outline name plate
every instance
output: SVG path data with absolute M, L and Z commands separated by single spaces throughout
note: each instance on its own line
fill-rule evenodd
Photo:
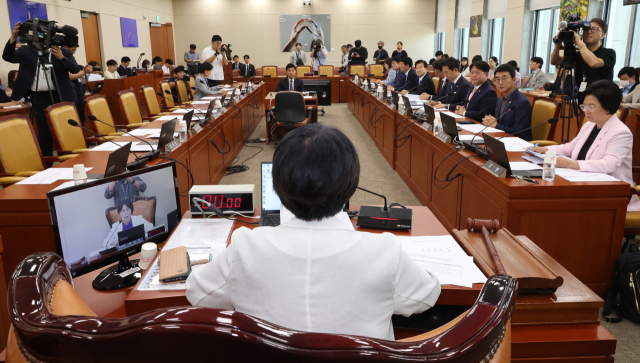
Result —
M 177 139 L 175 139 L 166 145 L 165 149 L 167 152 L 171 152 L 175 150 L 180 144 L 179 140 Z
M 196 134 L 200 132 L 201 130 L 202 132 L 202 127 L 198 124 L 194 124 L 196 125 L 192 126 L 192 132 L 193 130 Z
M 490 160 L 485 163 L 483 167 L 492 174 L 499 178 L 506 178 L 507 171 L 506 168 L 505 168 Z
M 432 125 L 427 122 L 423 122 L 422 124 L 422 128 L 426 130 L 427 131 L 431 131 L 432 129 Z
M 450 135 L 443 132 L 436 136 L 442 141 L 446 143 L 451 143 L 451 137 Z

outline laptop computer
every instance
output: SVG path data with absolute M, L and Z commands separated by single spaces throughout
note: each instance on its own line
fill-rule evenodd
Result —
M 174 138 L 174 134 L 177 122 L 177 118 L 175 118 L 162 124 L 159 140 L 158 139 L 156 150 L 161 150 L 161 154 L 168 143 L 169 144 Z M 149 156 L 154 152 L 152 151 L 146 153 L 138 158 L 144 158 Z M 148 142 L 153 146 L 156 142 Z
M 208 106 L 207 111 L 205 115 L 204 121 L 206 122 L 211 120 L 212 118 L 212 114 L 215 104 L 215 99 L 213 100 L 211 100 Z
M 398 109 L 398 105 L 399 99 L 397 92 L 393 91 L 391 91 L 392 97 L 392 103 L 395 107 L 396 111 Z
M 488 134 L 482 133 L 485 144 L 485 149 L 490 160 L 505 168 L 507 172 L 507 176 L 515 175 L 534 178 L 541 178 L 543 169 L 535 170 L 511 170 L 507 152 L 504 143 L 498 139 L 491 136 Z
M 433 123 L 435 119 L 435 109 L 431 106 L 430 106 L 425 103 L 423 107 L 424 107 L 423 120 L 433 126 Z
M 94 84 L 94 87 L 91 93 L 93 94 L 97 94 L 101 92 L 104 85 L 104 81 L 99 81 Z
M 444 113 L 440 113 L 440 118 L 442 126 L 444 132 L 450 136 L 454 142 L 459 142 L 458 131 L 458 127 L 455 118 Z
M 281 202 L 278 196 L 273 189 L 272 168 L 272 162 L 261 162 L 261 214 L 259 226 L 276 226 L 280 225 L 280 214 Z
M 118 149 L 110 153 L 107 164 L 104 174 L 87 174 L 87 179 L 100 179 L 113 176 L 118 175 L 126 171 L 126 167 L 131 147 L 131 141 Z
M 167 215 L 168 232 L 172 232 L 173 231 L 175 227 L 177 227 L 178 224 L 180 220 L 180 215 L 178 210 L 177 209 L 170 212 Z
M 134 244 L 145 240 L 145 235 L 144 224 L 139 225 L 135 226 L 126 230 L 118 232 L 118 237 L 119 249 L 126 248 Z
M 183 116 L 183 121 L 185 121 L 186 122 L 187 130 L 190 130 L 192 120 L 195 110 L 192 110 L 188 112 Z
M 407 96 L 402 95 L 402 99 L 405 107 L 407 117 L 414 117 L 414 115 L 410 100 L 406 97 Z

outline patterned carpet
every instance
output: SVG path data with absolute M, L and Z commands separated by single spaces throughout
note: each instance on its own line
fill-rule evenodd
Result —
M 335 104 L 329 107 L 325 107 L 326 116 L 319 116 L 319 121 L 339 129 L 347 135 L 354 144 L 359 155 L 361 165 L 360 186 L 386 196 L 389 203 L 398 203 L 408 206 L 421 204 L 398 175 L 389 165 L 370 138 L 350 112 L 345 104 Z M 260 161 L 272 161 L 274 150 L 273 142 L 268 145 L 263 144 L 249 144 L 240 152 L 237 164 L 249 158 L 262 148 L 263 150 L 243 164 L 249 167 L 248 171 L 224 177 L 220 184 L 256 184 L 256 196 L 255 207 L 259 208 Z M 640 362 L 640 350 L 637 345 L 640 340 L 640 325 L 624 319 L 621 323 L 613 324 L 602 322 L 603 326 L 618 339 L 615 359 L 615 363 L 635 363 Z M 382 204 L 381 198 L 357 190 L 350 202 L 353 205 L 371 205 Z M 265 137 L 265 128 L 263 122 L 255 131 L 251 137 L 253 139 Z

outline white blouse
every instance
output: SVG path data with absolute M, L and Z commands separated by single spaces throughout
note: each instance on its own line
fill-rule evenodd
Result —
M 393 340 L 392 314 L 409 315 L 422 312 L 434 306 L 440 293 L 440 284 L 436 277 L 418 266 L 402 249 L 400 240 L 391 233 L 374 234 L 354 231 L 334 216 L 321 221 L 307 222 L 294 218 L 277 227 L 240 228 L 233 233 L 230 245 L 208 265 L 192 273 L 186 283 L 186 296 L 192 305 L 239 311 L 282 326 L 300 331 L 358 335 Z

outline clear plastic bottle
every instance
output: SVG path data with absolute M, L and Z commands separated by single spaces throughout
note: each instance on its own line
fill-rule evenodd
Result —
M 180 143 L 184 143 L 187 142 L 187 128 L 186 121 L 180 121 L 179 126 L 179 137 Z
M 433 124 L 433 133 L 435 137 L 439 136 L 440 132 L 440 120 L 437 118 L 435 118 Z

